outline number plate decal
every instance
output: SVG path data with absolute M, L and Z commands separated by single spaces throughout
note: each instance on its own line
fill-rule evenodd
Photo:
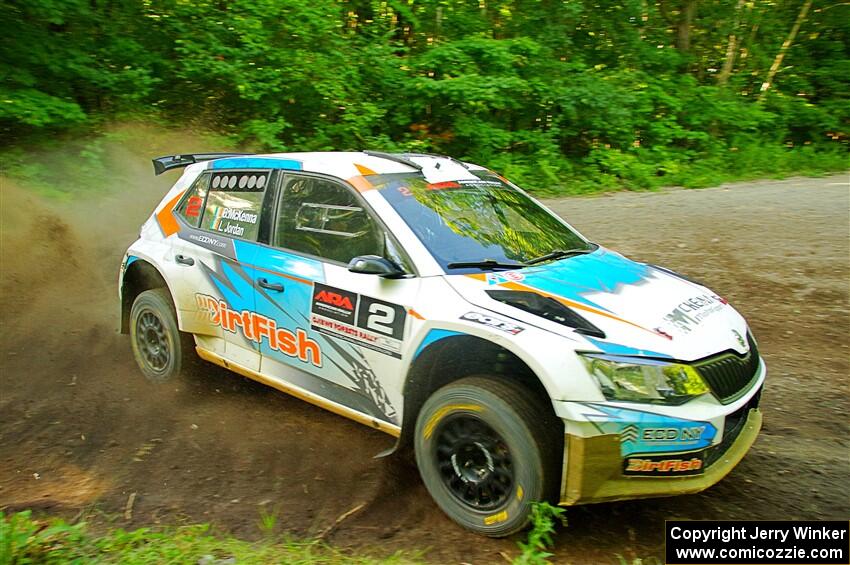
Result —
M 406 309 L 402 306 L 315 282 L 311 304 L 311 329 L 396 358 L 400 358 L 406 318 Z

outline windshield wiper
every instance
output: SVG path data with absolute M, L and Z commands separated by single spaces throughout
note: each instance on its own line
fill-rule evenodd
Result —
M 457 262 L 448 263 L 446 266 L 447 269 L 473 268 L 488 269 L 519 269 L 528 265 L 521 263 L 505 263 L 490 259 L 486 259 L 481 261 Z
M 566 250 L 555 249 L 550 252 L 535 258 L 526 261 L 526 265 L 532 265 L 544 262 L 546 261 L 559 259 L 571 256 L 590 253 L 599 247 L 591 244 L 591 247 Z

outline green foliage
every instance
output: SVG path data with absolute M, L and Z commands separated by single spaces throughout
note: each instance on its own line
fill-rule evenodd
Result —
M 70 525 L 60 520 L 49 523 L 43 523 L 33 520 L 29 511 L 25 511 L 7 517 L 0 511 L 0 563 L 7 563 L 11 565 L 66 563 L 78 558 L 65 552 L 64 547 L 81 545 L 84 541 L 83 524 Z
M 531 521 L 532 527 L 525 542 L 518 542 L 521 552 L 513 561 L 513 565 L 542 565 L 548 563 L 547 558 L 553 555 L 546 550 L 553 545 L 552 535 L 555 531 L 557 521 L 566 526 L 565 510 L 544 502 L 532 503 L 532 510 Z
M 25 3 L 0 1 L 0 130 L 5 147 L 27 146 L 65 131 L 98 130 L 104 121 L 132 116 L 223 132 L 236 144 L 267 151 L 375 149 L 441 152 L 483 163 L 541 193 L 569 193 L 620 188 L 644 190 L 667 184 L 698 186 L 733 178 L 846 169 L 850 135 L 850 6 L 816 1 L 764 97 L 760 90 L 799 12 L 799 3 L 739 3 L 735 0 L 704 0 L 690 26 L 681 26 L 686 1 L 609 0 L 543 4 L 526 0 L 475 3 L 458 0 L 375 1 L 371 0 L 272 0 L 104 2 L 33 0 Z M 728 62 L 728 78 L 719 76 Z
M 278 515 L 276 510 L 269 511 L 265 508 L 261 508 L 260 513 L 260 518 L 257 524 L 259 528 L 265 535 L 270 536 L 273 534 L 278 522 Z
M 346 555 L 317 542 L 301 542 L 268 540 L 252 543 L 226 536 L 214 535 L 207 524 L 157 530 L 142 528 L 133 531 L 115 530 L 103 535 L 95 535 L 89 532 L 85 524 L 70 525 L 60 520 L 37 520 L 28 511 L 7 516 L 0 512 L 0 561 L 3 565 L 110 563 L 133 564 L 156 563 L 213 563 L 220 562 L 253 563 L 293 563 L 333 565 L 343 563 L 363 564 L 390 564 L 411 562 L 411 558 L 398 554 L 386 559 L 377 560 L 366 557 Z

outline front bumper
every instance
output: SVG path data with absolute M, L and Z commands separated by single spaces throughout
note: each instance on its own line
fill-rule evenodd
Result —
M 714 448 L 721 451 L 705 458 L 706 466 L 701 474 L 685 476 L 659 476 L 655 477 L 625 476 L 623 470 L 623 457 L 621 453 L 621 436 L 617 434 L 607 434 L 590 437 L 581 437 L 569 434 L 565 436 L 564 460 L 560 505 L 572 505 L 640 498 L 668 496 L 700 492 L 718 482 L 738 464 L 753 444 L 761 428 L 763 415 L 758 408 L 752 408 L 747 411 L 746 419 L 728 444 L 724 443 Z

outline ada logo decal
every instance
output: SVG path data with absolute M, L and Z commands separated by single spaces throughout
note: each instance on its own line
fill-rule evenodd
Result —
M 485 314 L 477 312 L 468 312 L 460 317 L 460 319 L 474 322 L 494 328 L 503 331 L 512 335 L 516 335 L 524 331 L 524 327 L 488 314 Z
M 625 458 L 623 465 L 623 474 L 630 476 L 684 476 L 701 474 L 704 470 L 704 452 L 694 452 L 679 458 L 668 455 L 641 455 Z
M 335 320 L 349 324 L 354 324 L 358 294 L 319 283 L 315 283 L 314 288 L 312 304 L 312 312 Z

